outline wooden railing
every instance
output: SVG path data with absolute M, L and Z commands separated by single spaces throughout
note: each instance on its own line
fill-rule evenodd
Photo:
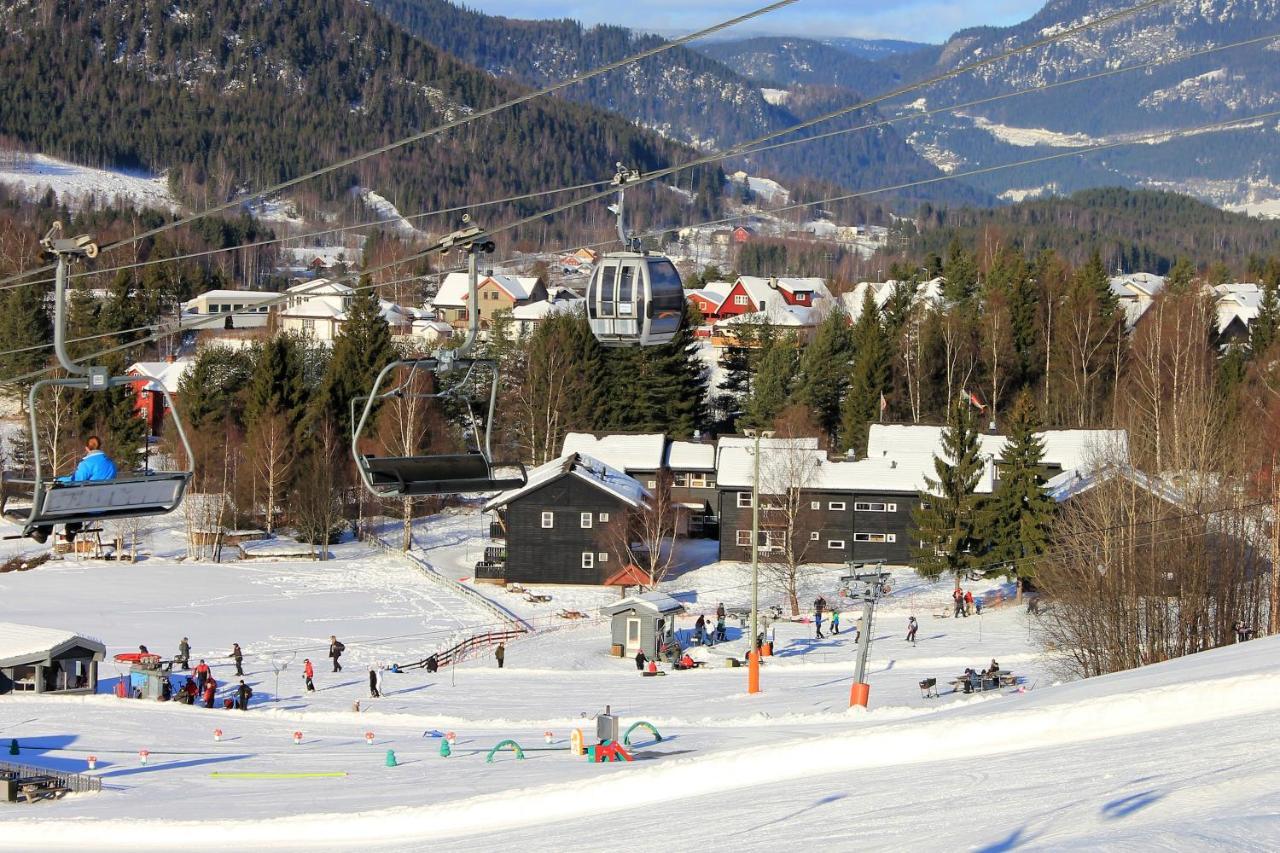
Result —
M 74 772 L 49 769 L 31 765 L 0 762 L 0 778 L 8 778 L 51 777 L 56 778 L 61 786 L 72 792 L 101 792 L 102 784 L 100 777 L 89 776 Z
M 441 668 L 458 663 L 469 658 L 471 652 L 489 647 L 518 637 L 526 632 L 518 627 L 509 630 L 488 632 L 471 636 L 442 651 L 434 653 L 437 667 Z M 400 669 L 425 668 L 430 656 L 414 663 L 400 666 Z

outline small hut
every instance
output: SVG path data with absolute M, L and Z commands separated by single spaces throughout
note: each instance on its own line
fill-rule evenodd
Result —
M 0 695 L 12 692 L 56 693 L 94 693 L 97 687 L 98 663 L 105 658 L 105 645 L 99 641 L 69 631 L 0 622 Z
M 614 604 L 602 607 L 600 613 L 611 617 L 611 654 L 620 657 L 630 657 L 642 650 L 649 659 L 657 659 L 661 646 L 675 644 L 675 617 L 684 610 L 683 604 L 665 593 L 650 592 L 626 597 Z

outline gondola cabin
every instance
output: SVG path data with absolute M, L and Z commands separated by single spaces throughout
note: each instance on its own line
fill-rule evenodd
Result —
M 593 334 L 603 345 L 612 347 L 653 346 L 669 343 L 681 327 L 685 297 L 681 278 L 673 263 L 664 255 L 633 252 L 615 252 L 602 257 L 589 284 L 587 296 L 588 317 Z

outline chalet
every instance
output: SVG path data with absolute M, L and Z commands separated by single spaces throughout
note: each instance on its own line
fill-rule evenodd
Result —
M 713 323 L 721 318 L 720 311 L 721 306 L 727 294 L 718 292 L 711 289 L 706 288 L 686 291 L 686 296 L 689 302 L 696 306 L 707 322 Z
M 630 513 L 644 506 L 650 495 L 638 481 L 594 458 L 571 452 L 530 471 L 525 486 L 498 495 L 485 505 L 486 511 L 497 513 L 497 520 L 491 527 L 492 538 L 506 541 L 503 579 L 509 582 L 532 583 L 601 584 L 620 569 L 615 553 L 618 538 L 625 535 Z
M 479 277 L 477 285 L 478 309 L 481 330 L 488 330 L 496 313 L 500 311 L 511 311 L 518 307 L 545 300 L 547 296 L 546 286 L 536 277 L 495 274 L 491 271 Z M 467 301 L 469 286 L 467 273 L 451 273 L 445 278 L 431 304 L 437 319 L 447 322 L 459 329 L 465 329 L 469 321 Z
M 860 282 L 850 291 L 841 295 L 841 300 L 846 313 L 854 323 L 861 315 L 866 295 L 869 291 L 877 308 L 883 311 L 899 287 L 912 287 L 911 281 L 891 280 L 884 282 Z M 917 284 L 912 299 L 913 305 L 928 310 L 935 309 L 943 303 L 943 291 L 946 281 L 944 277 L 936 277 L 927 281 Z
M 309 337 L 321 342 L 332 343 L 345 319 L 353 297 L 353 289 L 345 284 L 322 278 L 296 284 L 287 290 L 287 306 L 281 313 L 281 330 Z
M 676 510 L 676 531 L 678 535 L 701 535 L 706 527 L 706 518 L 713 516 L 717 495 L 715 473 L 715 448 L 714 444 L 691 441 L 672 441 L 660 433 L 595 435 L 587 433 L 568 433 L 563 444 L 562 454 L 578 453 L 598 459 L 634 478 L 652 493 L 658 488 L 660 476 L 669 476 L 671 500 Z
M 747 226 L 736 226 L 732 232 L 732 239 L 735 244 L 746 244 L 755 233 L 753 229 Z
M 815 310 L 798 306 L 782 305 L 775 302 L 765 311 L 732 315 L 717 321 L 713 328 L 712 339 L 713 347 L 720 348 L 738 345 L 744 340 L 740 331 L 741 327 L 767 325 L 794 333 L 798 342 L 804 344 L 811 341 L 821 320 L 821 315 Z M 747 344 L 752 345 L 754 340 L 747 337 Z
M 1125 311 L 1126 328 L 1132 329 L 1158 296 L 1164 290 L 1165 282 L 1164 277 L 1148 273 L 1119 274 L 1110 278 L 1109 289 L 1119 305 Z
M 515 306 L 510 313 L 512 322 L 509 331 L 509 336 L 514 339 L 531 334 L 536 328 L 538 324 L 551 317 L 580 311 L 585 312 L 585 299 L 572 294 L 563 288 L 557 288 L 561 293 L 560 298 L 548 298 Z
M 176 396 L 181 381 L 194 363 L 193 359 L 186 358 L 161 361 L 135 362 L 126 369 L 126 375 L 138 377 L 138 381 L 130 383 L 134 389 L 135 396 L 134 407 L 136 413 L 145 423 L 148 437 L 160 435 L 167 410 L 163 390 Z
M 766 312 L 772 307 L 788 306 L 811 308 L 831 295 L 821 278 L 766 278 L 742 275 L 728 290 L 717 314 L 724 318 L 742 314 Z
M 106 648 L 100 641 L 67 631 L 9 623 L 0 623 L 0 694 L 29 692 L 34 693 L 95 693 L 97 688 L 98 663 L 105 658 Z
M 1229 283 L 1206 288 L 1214 301 L 1216 318 L 1216 341 L 1220 348 L 1247 343 L 1253 323 L 1257 318 L 1261 309 L 1263 294 L 1261 286 L 1255 283 Z
M 267 327 L 274 304 L 282 297 L 278 293 L 261 291 L 217 289 L 206 292 L 184 303 L 182 307 L 184 325 L 191 323 L 194 319 L 214 315 L 225 315 L 224 328 L 250 329 Z

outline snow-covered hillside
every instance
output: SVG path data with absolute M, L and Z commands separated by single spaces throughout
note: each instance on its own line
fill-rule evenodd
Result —
M 122 201 L 137 207 L 147 207 L 173 211 L 181 207 L 170 193 L 165 176 L 151 176 L 81 166 L 41 154 L 27 155 L 0 151 L 0 183 L 17 188 L 34 198 L 42 196 L 50 189 L 72 208 L 77 209 L 91 199 L 98 207 Z

